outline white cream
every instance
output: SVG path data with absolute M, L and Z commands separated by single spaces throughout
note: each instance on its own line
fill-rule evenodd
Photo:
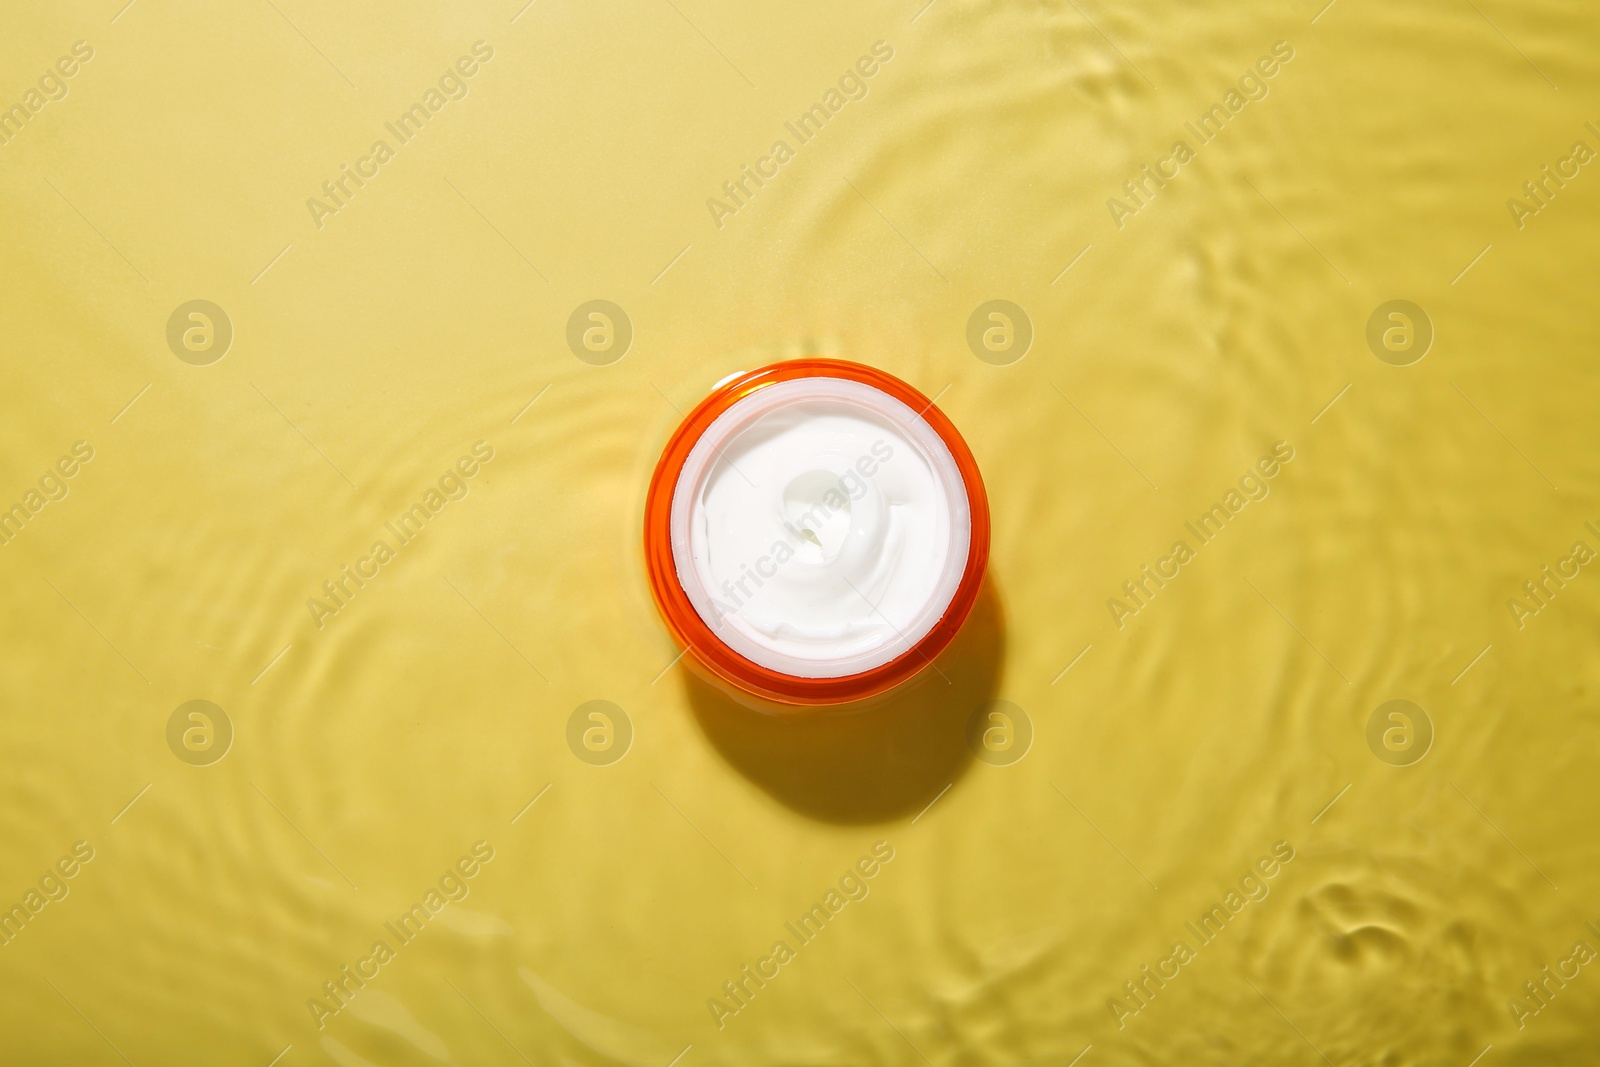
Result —
M 733 650 L 768 669 L 803 678 L 842 677 L 883 665 L 916 645 L 941 618 L 958 588 L 971 544 L 970 510 L 964 483 L 948 448 L 919 412 L 874 387 L 845 379 L 815 377 L 770 384 L 740 400 L 707 428 L 684 463 L 672 501 L 671 538 L 678 579 L 702 620 Z

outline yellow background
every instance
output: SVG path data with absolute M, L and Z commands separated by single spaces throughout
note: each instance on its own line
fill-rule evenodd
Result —
M 1220 5 L 980 2 L 774 6 L 671 0 L 316 4 L 32 1 L 8 6 L 0 39 L 0 105 L 10 107 L 79 39 L 96 54 L 0 153 L 0 505 L 10 508 L 79 439 L 96 454 L 1 552 L 0 902 L 9 909 L 79 839 L 96 855 L 0 954 L 0 1031 L 5 1063 L 267 1063 L 886 1064 L 1460 1064 L 1592 1063 L 1600 1054 L 1600 973 L 1589 965 L 1519 1030 L 1506 1002 L 1600 922 L 1595 639 L 1600 578 L 1587 567 L 1520 630 L 1505 602 L 1599 524 L 1594 291 L 1600 174 L 1592 162 L 1519 230 L 1505 202 L 1598 125 L 1595 11 L 1580 0 Z M 990 590 L 973 629 L 943 662 L 952 688 L 855 717 L 764 721 L 691 681 L 650 602 L 638 543 L 644 488 L 678 415 L 729 372 L 808 351 L 873 363 L 938 396 L 983 466 L 995 525 Z M 306 1003 L 480 839 L 496 850 L 470 888 L 320 1030 Z M 480 439 L 496 456 L 346 608 L 318 629 L 305 604 Z M 305 205 L 479 39 L 495 58 L 322 229 Z M 1296 458 L 1120 630 L 1105 605 L 1280 439 Z M 1297 858 L 1123 1029 L 1106 1006 L 1281 839 Z M 1295 58 L 1120 230 L 1105 204 L 1281 39 Z M 881 839 L 895 859 L 720 1030 L 706 1004 Z M 895 57 L 721 229 L 705 204 L 880 39 Z M 1420 363 L 1391 367 L 1367 349 L 1367 316 L 1397 297 L 1424 307 L 1437 335 Z M 620 362 L 590 366 L 566 348 L 568 314 L 595 297 L 623 306 L 636 334 Z M 967 349 L 967 316 L 996 297 L 1026 308 L 1036 337 L 1021 361 L 994 367 Z M 224 307 L 236 333 L 225 359 L 194 367 L 166 347 L 168 315 L 197 297 Z M 1423 707 L 1436 735 L 1420 763 L 1391 767 L 1366 746 L 1368 716 L 1397 697 Z M 223 707 L 236 735 L 220 763 L 190 767 L 166 745 L 168 716 L 192 698 Z M 567 747 L 568 716 L 591 698 L 624 708 L 635 735 L 621 762 L 592 767 Z M 992 697 L 1023 708 L 1034 740 L 1009 766 L 972 759 L 966 723 Z

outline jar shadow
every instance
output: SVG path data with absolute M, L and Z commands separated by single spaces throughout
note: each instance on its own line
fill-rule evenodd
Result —
M 693 669 L 684 672 L 690 706 L 708 740 L 732 766 L 781 802 L 812 819 L 844 824 L 873 823 L 914 814 L 962 777 L 971 761 L 970 725 L 975 715 L 995 698 L 1004 648 L 1004 620 L 1000 597 L 992 578 L 986 578 L 968 619 L 948 648 L 914 679 L 890 693 L 870 700 L 837 707 L 784 709 L 781 713 L 740 698 Z

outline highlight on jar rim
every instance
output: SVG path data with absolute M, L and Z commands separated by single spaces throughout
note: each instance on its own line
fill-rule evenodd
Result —
M 652 594 L 668 627 L 702 671 L 746 694 L 785 705 L 840 705 L 886 692 L 927 669 L 960 629 L 978 598 L 990 548 L 987 498 L 976 462 L 954 425 L 928 397 L 895 376 L 859 363 L 813 358 L 778 363 L 725 379 L 687 416 L 668 441 L 652 478 L 645 508 L 645 553 Z

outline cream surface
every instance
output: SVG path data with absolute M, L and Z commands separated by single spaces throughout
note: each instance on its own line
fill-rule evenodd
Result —
M 907 651 L 938 622 L 958 586 L 970 543 L 970 515 L 964 487 L 948 449 L 916 411 L 873 387 L 840 379 L 816 378 L 769 385 L 739 402 L 706 431 L 686 462 L 673 499 L 673 540 L 679 578 L 700 615 L 725 643 L 762 666 L 800 677 L 838 677 L 872 669 Z

